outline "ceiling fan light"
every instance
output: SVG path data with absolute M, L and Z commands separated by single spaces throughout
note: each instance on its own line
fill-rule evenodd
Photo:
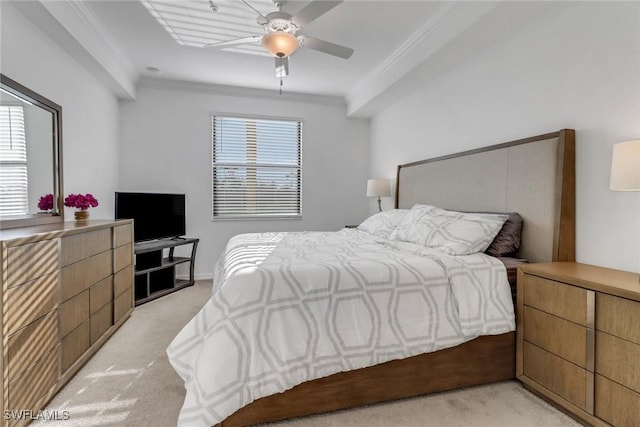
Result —
M 294 36 L 285 32 L 274 32 L 265 35 L 262 39 L 262 44 L 265 48 L 267 50 L 276 57 L 287 57 L 296 51 L 299 46 L 299 40 Z

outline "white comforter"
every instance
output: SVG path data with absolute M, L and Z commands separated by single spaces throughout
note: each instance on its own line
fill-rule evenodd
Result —
M 272 233 L 239 235 L 231 239 L 217 265 L 212 298 L 176 337 L 167 350 L 170 362 L 185 382 L 186 396 L 178 421 L 181 426 L 211 426 L 223 420 L 240 408 L 261 397 L 281 392 L 308 380 L 454 346 L 481 335 L 506 333 L 515 329 L 513 306 L 505 269 L 501 261 L 482 254 L 454 257 L 417 245 L 383 240 L 356 229 L 346 229 L 339 232 Z

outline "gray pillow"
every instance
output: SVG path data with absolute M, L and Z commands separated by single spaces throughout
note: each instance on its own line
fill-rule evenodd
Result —
M 485 253 L 492 256 L 500 257 L 512 254 L 520 247 L 521 241 L 521 236 L 523 224 L 523 220 L 519 214 L 515 212 L 506 213 L 508 218 L 490 245 L 486 250 Z

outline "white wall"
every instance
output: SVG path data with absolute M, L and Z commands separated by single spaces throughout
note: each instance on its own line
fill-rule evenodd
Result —
M 378 114 L 371 123 L 370 175 L 394 178 L 396 165 L 422 159 L 568 128 L 576 128 L 577 150 L 577 261 L 637 272 L 640 268 L 640 193 L 619 193 L 608 190 L 612 146 L 617 142 L 640 138 L 640 4 L 636 2 L 619 3 L 609 2 L 561 2 L 548 13 L 498 44 L 476 54 L 460 66 L 425 87 L 418 87 L 410 97 Z
M 367 173 L 368 121 L 360 119 L 346 119 L 345 106 L 287 100 L 274 97 L 259 97 L 222 95 L 198 85 L 197 89 L 173 86 L 168 88 L 156 83 L 137 87 L 137 101 L 121 104 L 120 191 L 185 193 L 187 202 L 187 235 L 201 238 L 198 248 L 196 271 L 198 278 L 212 275 L 215 262 L 230 237 L 238 233 L 272 231 L 321 230 L 337 230 L 348 224 L 360 222 L 367 214 L 367 200 L 365 196 Z M 302 220 L 212 221 L 211 128 L 211 114 L 215 112 L 299 118 L 303 120 L 303 152 L 302 199 L 303 213 Z
M 62 49 L 41 32 L 36 26 L 9 3 L 4 2 L 0 5 L 1 23 L 0 72 L 58 104 L 62 107 L 63 166 L 64 170 L 63 179 L 64 193 L 91 193 L 99 199 L 100 206 L 91 210 L 91 218 L 113 218 L 113 193 L 116 187 L 118 176 L 118 102 L 115 96 Z M 65 220 L 73 220 L 73 210 L 66 208 Z

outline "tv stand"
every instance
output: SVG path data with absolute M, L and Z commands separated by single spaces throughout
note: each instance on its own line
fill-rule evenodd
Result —
M 135 243 L 134 249 L 135 259 L 135 302 L 136 306 L 176 291 L 188 286 L 192 286 L 195 282 L 194 277 L 195 258 L 199 238 L 180 237 Z M 177 279 L 175 273 L 176 266 L 183 263 L 190 263 L 189 280 Z M 173 255 L 175 247 L 181 246 L 192 244 L 190 257 L 179 257 Z M 168 256 L 164 258 L 164 249 L 169 249 Z

